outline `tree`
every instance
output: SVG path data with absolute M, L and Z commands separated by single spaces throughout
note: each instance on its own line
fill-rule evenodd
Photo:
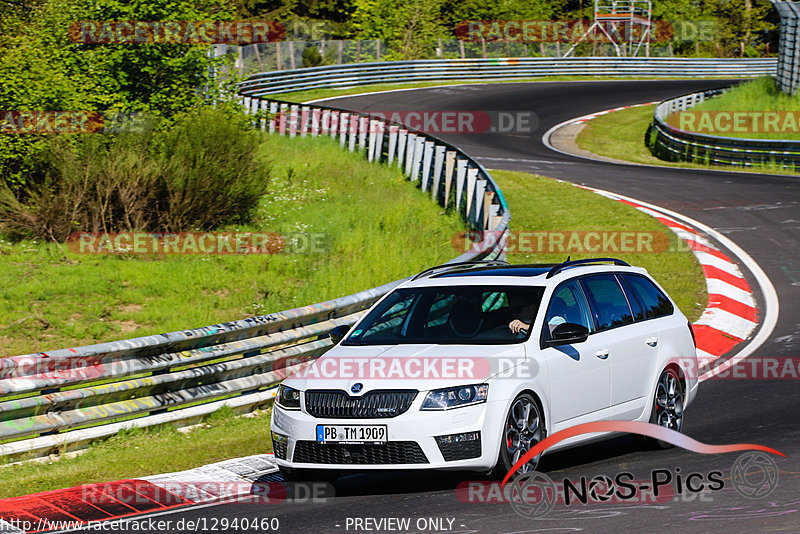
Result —
M 0 26 L 5 32 L 0 47 L 0 110 L 138 112 L 167 118 L 201 104 L 204 100 L 202 90 L 208 82 L 209 67 L 212 63 L 204 46 L 189 44 L 86 44 L 72 40 L 67 30 L 74 21 L 232 20 L 232 14 L 222 0 L 201 1 L 155 0 L 41 0 L 41 4 L 31 1 L 23 6 L 4 6 L 0 13 Z M 37 156 L 42 150 L 42 136 L 0 135 L 0 172 L 4 181 L 16 189 L 37 176 Z
M 419 59 L 431 56 L 436 45 L 436 39 L 445 35 L 445 28 L 442 22 L 442 8 L 445 0 L 355 0 L 355 10 L 353 16 L 353 27 L 356 38 L 365 39 L 380 39 L 388 43 L 390 51 L 386 58 L 393 59 Z

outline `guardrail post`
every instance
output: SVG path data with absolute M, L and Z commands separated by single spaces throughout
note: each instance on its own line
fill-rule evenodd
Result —
M 331 127 L 331 110 L 325 109 L 321 111 L 321 121 L 320 134 L 324 136 L 330 135 Z
M 312 137 L 317 137 L 320 132 L 320 122 L 321 110 L 318 108 L 312 108 L 310 112 L 311 114 L 311 133 Z
M 290 138 L 296 137 L 298 124 L 298 110 L 299 106 L 295 105 L 290 105 L 289 128 L 289 134 Z
M 493 203 L 489 205 L 488 218 L 488 228 L 490 229 L 497 228 L 497 226 L 500 222 L 502 218 L 499 214 L 499 210 L 500 206 Z
M 362 150 L 366 148 L 367 144 L 367 136 L 369 128 L 369 117 L 359 117 L 358 130 L 358 147 Z
M 376 148 L 377 138 L 377 124 L 379 121 L 370 118 L 368 127 L 369 131 L 368 138 L 368 145 L 367 158 L 369 162 L 373 162 Z
M 424 147 L 425 143 L 425 137 L 420 135 L 421 136 L 416 136 L 415 142 L 413 159 L 410 179 L 413 182 L 419 179 L 420 172 L 420 168 L 422 163 Z
M 331 124 L 329 132 L 330 136 L 334 139 L 337 137 L 339 129 L 340 115 L 339 111 L 331 111 Z
M 467 178 L 466 183 L 467 187 L 466 196 L 466 203 L 465 216 L 469 222 L 473 206 L 475 203 L 475 191 L 478 169 L 469 167 L 467 170 Z
M 350 114 L 343 112 L 340 114 L 339 125 L 339 129 L 340 145 L 343 149 L 346 146 L 347 132 L 349 124 Z
M 278 115 L 279 106 L 277 102 L 270 102 L 269 105 L 270 120 L 269 121 L 269 133 L 274 133 L 276 129 L 278 119 L 277 115 Z
M 416 144 L 416 134 L 409 132 L 407 136 L 406 145 L 404 167 L 404 172 L 407 178 L 411 177 L 414 155 Z
M 407 157 L 408 131 L 400 127 L 398 131 L 397 164 L 398 168 L 403 169 L 405 161 Z
M 427 192 L 429 183 L 435 143 L 432 141 L 425 141 L 423 150 L 422 173 L 422 183 L 421 187 L 423 192 Z
M 437 145 L 435 148 L 435 154 L 433 172 L 433 179 L 432 194 L 437 203 L 441 204 L 440 197 L 441 199 L 440 191 L 441 177 L 443 169 L 446 147 Z
M 377 128 L 376 135 L 376 142 L 373 160 L 380 162 L 382 158 L 383 154 L 384 142 L 384 134 L 386 123 L 381 120 L 376 120 L 376 127 Z
M 456 210 L 460 212 L 466 177 L 466 171 L 468 160 L 461 158 L 457 158 L 456 173 Z
M 301 137 L 304 137 L 308 134 L 310 122 L 310 109 L 308 106 L 304 106 L 301 108 L 300 123 L 300 129 Z
M 455 169 L 456 153 L 455 151 L 447 151 L 445 159 L 445 174 L 444 197 L 444 203 L 442 204 L 445 208 L 449 206 L 450 196 L 452 188 L 452 181 Z
M 491 216 L 491 208 L 493 205 L 495 194 L 495 192 L 489 189 L 488 180 L 485 189 L 484 196 L 483 211 L 482 228 L 486 230 L 490 229 L 489 224 Z
M 488 181 L 484 179 L 477 179 L 475 189 L 474 220 L 475 225 L 478 229 L 483 230 L 485 217 L 484 210 L 486 209 L 485 198 L 486 189 Z
M 257 115 L 260 109 L 261 103 L 261 99 L 257 97 L 253 97 L 251 100 L 251 114 L 253 115 Z
M 396 125 L 390 125 L 389 128 L 388 145 L 387 164 L 391 165 L 394 161 L 397 149 L 397 144 L 399 133 L 399 127 Z
M 289 119 L 288 112 L 289 108 L 288 104 L 280 104 L 279 123 L 279 133 L 284 136 L 287 132 Z
M 351 153 L 355 151 L 356 142 L 359 135 L 359 124 L 360 120 L 359 116 L 351 114 L 349 119 L 348 130 L 349 143 L 348 148 Z
M 268 118 L 268 108 L 269 104 L 267 100 L 259 99 L 259 110 L 261 114 L 260 124 L 260 128 L 263 132 L 267 130 Z

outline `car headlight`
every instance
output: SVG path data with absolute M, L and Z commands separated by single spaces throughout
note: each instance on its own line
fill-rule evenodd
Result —
M 281 384 L 277 393 L 276 400 L 279 405 L 285 409 L 296 410 L 300 409 L 300 391 L 290 387 Z
M 446 410 L 452 408 L 467 406 L 486 402 L 488 395 L 488 384 L 479 384 L 477 385 L 468 385 L 442 389 L 433 390 L 428 393 L 421 406 L 421 410 Z

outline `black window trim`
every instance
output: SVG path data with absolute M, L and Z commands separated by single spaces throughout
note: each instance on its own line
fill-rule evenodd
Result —
M 653 316 L 648 318 L 645 306 L 642 304 L 642 308 L 645 313 L 645 318 L 635 322 L 642 322 L 671 316 L 675 314 L 676 307 L 665 292 L 660 289 L 651 279 L 644 275 L 637 273 L 614 273 L 620 275 L 635 276 L 646 280 L 652 284 L 661 295 L 663 295 L 670 304 L 672 308 L 671 312 L 667 314 Z M 639 301 L 639 298 L 635 290 L 631 286 L 631 292 Z M 621 276 L 621 281 L 627 284 L 625 276 Z
M 581 284 L 583 290 L 586 295 L 588 305 L 589 305 L 592 315 L 592 319 L 595 324 L 595 328 L 590 334 L 606 332 L 619 328 L 635 324 L 636 322 L 628 297 L 617 275 L 622 273 L 612 272 L 597 272 L 599 273 L 594 273 L 582 275 L 578 278 Z M 605 275 L 612 275 L 620 288 L 626 300 L 626 303 L 631 314 L 632 321 L 631 322 L 607 328 L 600 330 L 597 321 L 597 315 L 592 304 L 593 298 L 588 298 L 587 290 L 584 286 L 584 281 L 585 279 L 597 276 L 602 276 Z
M 615 273 L 617 279 L 625 294 L 632 312 L 633 322 L 641 322 L 646 320 L 646 309 L 639 296 L 627 282 L 621 273 L 617 274 Z M 642 319 L 636 319 L 636 315 L 633 312 L 631 304 L 631 298 L 637 303 L 642 313 Z
M 540 343 L 540 349 L 544 349 L 548 347 L 545 343 L 545 338 L 544 334 L 548 325 L 546 320 L 549 307 L 552 302 L 553 297 L 560 288 L 568 283 L 575 282 L 580 290 L 590 314 L 590 319 L 591 323 L 590 327 L 589 336 L 597 332 L 594 316 L 590 303 L 582 283 L 580 282 L 581 276 L 577 276 L 560 282 L 554 289 L 551 294 L 551 298 L 546 307 L 542 307 L 543 311 L 542 321 L 543 320 L 541 332 L 539 337 Z

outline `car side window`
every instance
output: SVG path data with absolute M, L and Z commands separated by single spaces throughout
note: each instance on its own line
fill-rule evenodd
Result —
M 595 275 L 583 277 L 582 282 L 588 296 L 598 332 L 633 322 L 633 316 L 626 297 L 620 284 L 613 274 L 607 275 Z
M 357 331 L 358 335 L 361 340 L 368 340 L 374 337 L 399 336 L 409 310 L 415 300 L 413 295 L 402 297 L 398 294 L 392 294 L 388 298 L 394 300 L 384 314 L 375 320 L 375 322 L 369 329 L 362 333 Z
M 633 291 L 627 282 L 621 275 L 617 275 L 617 279 L 621 286 L 627 298 L 628 303 L 632 309 L 635 321 L 640 321 L 645 320 L 646 317 L 644 308 L 639 297 Z
M 645 317 L 649 319 L 669 315 L 674 312 L 674 308 L 672 304 L 659 288 L 644 276 L 636 275 L 624 275 L 623 277 L 638 298 L 644 308 Z
M 593 330 L 590 311 L 582 289 L 577 280 L 570 280 L 557 287 L 552 296 L 545 317 L 545 324 L 543 330 L 543 339 L 547 340 L 551 338 L 552 332 L 559 324 L 572 323 L 584 326 L 591 331 Z

